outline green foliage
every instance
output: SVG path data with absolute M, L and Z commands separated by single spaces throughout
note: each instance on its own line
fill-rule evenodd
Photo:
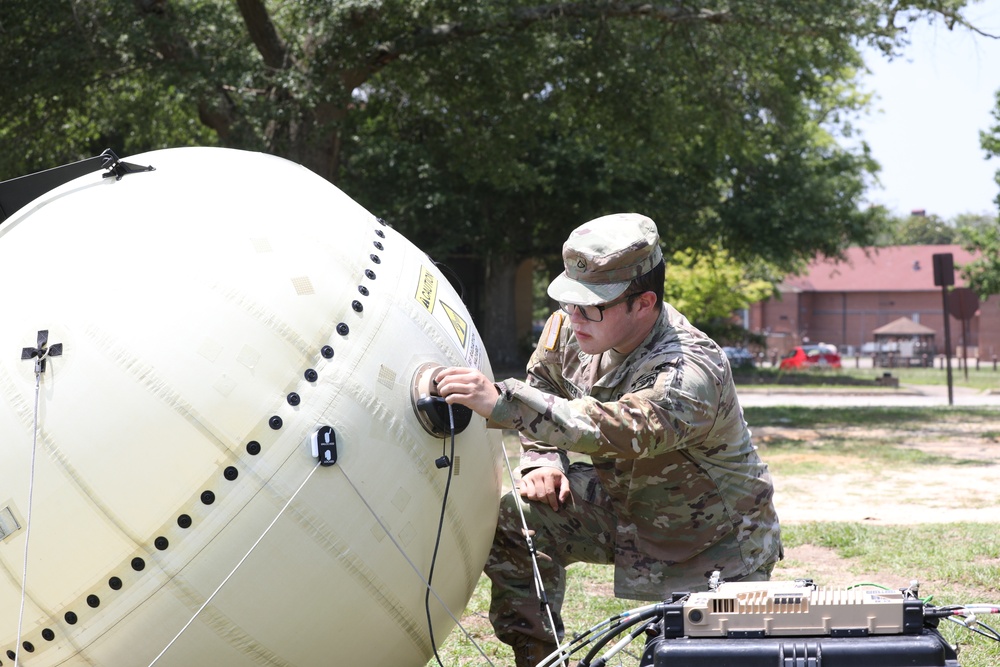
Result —
M 717 246 L 748 266 L 759 259 L 783 271 L 795 270 L 817 254 L 836 255 L 851 244 L 870 244 L 878 228 L 879 212 L 859 208 L 866 184 L 877 168 L 866 148 L 844 149 L 834 138 L 851 134 L 850 121 L 867 103 L 856 87 L 861 41 L 894 53 L 905 42 L 905 23 L 928 16 L 961 25 L 964 0 L 825 0 L 702 0 L 698 3 L 585 0 L 535 4 L 526 0 L 365 0 L 277 2 L 213 0 L 6 0 L 0 22 L 0 140 L 19 149 L 0 154 L 0 178 L 8 178 L 112 149 L 124 156 L 169 145 L 212 144 L 274 153 L 305 165 L 338 185 L 434 256 L 482 267 L 484 289 L 510 290 L 495 277 L 524 259 L 555 256 L 568 231 L 589 218 L 617 211 L 642 211 L 657 221 L 668 252 Z M 514 336 L 486 329 L 492 347 Z M 481 296 L 493 308 L 512 300 Z
M 0 174 L 11 176 L 84 156 L 109 143 L 125 154 L 166 145 L 211 143 L 272 152 L 294 159 L 343 184 L 419 239 L 446 224 L 452 233 L 438 236 L 443 250 L 530 257 L 588 217 L 615 210 L 643 210 L 659 221 L 671 251 L 717 242 L 744 260 L 760 256 L 787 267 L 816 253 L 835 254 L 850 242 L 865 242 L 873 216 L 857 209 L 865 177 L 876 168 L 867 153 L 840 149 L 832 138 L 865 103 L 852 82 L 861 62 L 854 45 L 861 39 L 891 51 L 902 42 L 905 22 L 930 11 L 961 24 L 961 2 L 843 0 L 833 12 L 826 2 L 705 2 L 698 6 L 578 1 L 555 5 L 502 1 L 462 3 L 453 0 L 307 1 L 269 5 L 258 1 L 191 0 L 187 2 L 14 0 L 5 4 L 0 51 L 5 65 L 0 131 L 6 140 L 30 146 L 27 154 L 0 157 Z
M 965 230 L 986 230 L 996 225 L 1000 219 L 996 214 L 977 213 L 964 213 L 956 216 L 951 222 L 959 234 L 958 240 L 955 241 L 960 243 L 961 235 Z
M 1000 220 L 994 219 L 992 223 L 976 227 L 970 226 L 962 228 L 961 233 L 962 244 L 967 250 L 978 253 L 977 258 L 961 266 L 960 271 L 968 286 L 976 292 L 981 299 L 1000 293 Z
M 882 246 L 903 245 L 944 245 L 957 243 L 959 234 L 957 227 L 934 214 L 913 214 L 909 216 L 893 219 L 888 227 L 880 236 L 878 244 Z
M 986 152 L 988 157 L 1000 157 L 1000 89 L 996 93 L 996 107 L 993 109 L 992 114 L 995 124 L 987 131 L 980 131 L 980 142 L 982 147 Z M 1000 169 L 995 174 L 995 180 L 998 186 L 1000 186 Z M 995 200 L 999 209 L 1000 207 L 1000 194 L 999 192 Z
M 961 227 L 961 243 L 966 249 L 980 252 L 979 258 L 960 268 L 967 283 L 982 298 L 1000 293 L 1000 218 L 994 217 L 981 220 Z M 981 145 L 989 157 L 1000 157 L 1000 91 L 996 91 L 997 104 L 992 113 L 995 123 L 989 130 L 980 132 Z M 1000 187 L 1000 169 L 994 177 Z M 1000 193 L 995 202 L 1000 208 Z
M 156 37 L 151 25 L 135 21 L 133 4 L 119 1 L 67 3 L 56 0 L 17 0 L 5 3 L 0 20 L 0 96 L 0 140 L 7 146 L 19 146 L 19 151 L 6 150 L 0 158 L 0 180 L 96 155 L 110 147 L 122 156 L 162 147 L 188 145 L 212 145 L 217 137 L 199 121 L 196 105 L 200 91 L 192 76 L 156 67 L 157 53 L 143 55 L 136 49 L 150 49 Z M 204 12 L 185 11 L 192 24 L 204 19 Z
M 721 24 L 698 20 L 665 26 L 649 20 L 555 21 L 508 34 L 444 45 L 436 53 L 422 52 L 378 73 L 364 87 L 365 123 L 351 126 L 351 148 L 342 182 L 348 190 L 386 213 L 417 238 L 440 244 L 445 252 L 472 246 L 515 258 L 555 252 L 570 228 L 591 217 L 619 210 L 639 210 L 656 219 L 669 251 L 720 244 L 744 262 L 760 256 L 789 270 L 817 253 L 836 254 L 851 242 L 866 242 L 872 214 L 858 211 L 864 177 L 876 167 L 864 151 L 852 154 L 834 143 L 830 129 L 862 104 L 851 81 L 860 62 L 843 27 L 826 24 L 807 37 L 804 16 L 760 11 L 756 3 L 740 3 L 739 13 Z M 787 32 L 761 31 L 760 23 L 787 20 L 794 26 Z M 402 183 L 400 171 L 419 182 Z M 441 115 L 440 109 L 469 111 Z
M 775 292 L 772 281 L 757 278 L 742 264 L 734 259 L 730 253 L 714 244 L 705 250 L 690 249 L 676 252 L 668 258 L 664 293 L 665 299 L 697 325 L 702 326 L 713 321 L 730 319 L 733 312 L 749 307 L 753 303 L 766 299 Z

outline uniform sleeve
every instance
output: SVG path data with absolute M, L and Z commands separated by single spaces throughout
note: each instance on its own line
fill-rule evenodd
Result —
M 531 387 L 538 392 L 551 395 L 565 395 L 558 371 L 558 359 L 562 341 L 565 319 L 563 313 L 557 312 L 551 315 L 542 332 L 527 365 L 527 387 Z M 569 460 L 565 450 L 519 429 L 521 441 L 521 455 L 519 469 L 521 474 L 535 468 L 544 467 L 555 467 L 567 474 L 569 467 Z M 502 396 L 505 391 L 502 382 L 499 386 Z M 509 424 L 504 424 L 508 428 L 512 428 Z
M 491 420 L 519 431 L 523 437 L 546 443 L 549 447 L 595 456 L 618 459 L 631 459 L 652 456 L 668 451 L 683 448 L 692 442 L 700 442 L 716 423 L 722 385 L 707 366 L 678 359 L 638 378 L 630 392 L 613 402 L 601 402 L 592 397 L 568 399 L 516 380 L 500 382 L 501 396 L 494 408 Z

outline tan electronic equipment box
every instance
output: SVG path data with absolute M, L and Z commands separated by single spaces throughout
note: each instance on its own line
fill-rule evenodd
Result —
M 719 583 L 714 590 L 690 594 L 672 607 L 665 623 L 666 636 L 709 637 L 822 636 L 840 637 L 920 633 L 923 625 L 923 603 L 908 591 L 892 591 L 869 585 L 860 585 L 847 589 L 819 588 L 809 580 L 790 581 Z

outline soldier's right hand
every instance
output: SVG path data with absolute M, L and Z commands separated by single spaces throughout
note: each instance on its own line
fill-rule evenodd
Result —
M 525 473 L 518 484 L 518 491 L 522 497 L 533 501 L 546 502 L 554 511 L 558 511 L 560 505 L 566 502 L 570 495 L 570 489 L 568 477 L 559 469 L 554 467 L 538 467 Z

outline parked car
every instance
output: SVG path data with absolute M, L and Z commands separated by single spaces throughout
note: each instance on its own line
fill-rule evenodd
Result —
M 752 354 L 748 349 L 728 346 L 723 346 L 723 350 L 729 360 L 732 369 L 739 369 L 752 368 L 756 365 Z
M 780 370 L 791 370 L 811 368 L 841 368 L 841 358 L 835 347 L 831 345 L 804 345 L 796 347 L 782 358 L 780 362 Z

